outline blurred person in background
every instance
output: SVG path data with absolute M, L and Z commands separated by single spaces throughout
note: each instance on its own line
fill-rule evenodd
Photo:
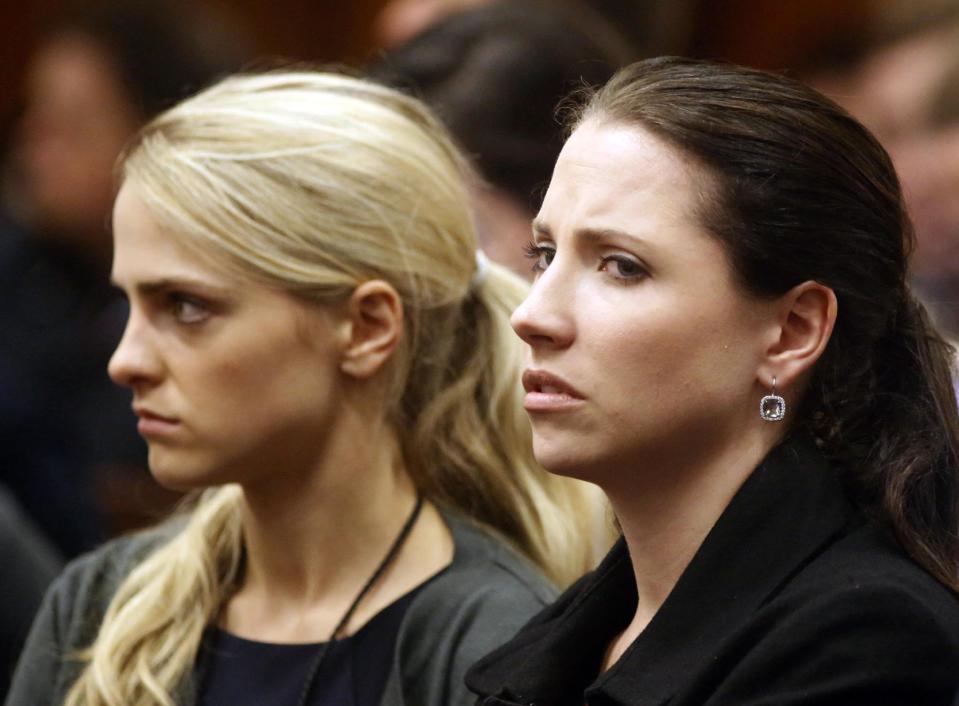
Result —
M 133 432 L 128 399 L 106 378 L 105 365 L 122 329 L 126 305 L 107 280 L 111 248 L 108 225 L 114 189 L 113 163 L 124 145 L 146 119 L 235 65 L 234 49 L 205 32 L 212 25 L 177 4 L 136 0 L 83 5 L 53 22 L 33 56 L 27 73 L 25 104 L 8 153 L 0 237 L 0 475 L 25 508 L 68 557 L 90 547 L 127 514 L 137 515 L 137 500 L 128 492 L 145 481 L 145 449 Z
M 843 57 L 841 48 L 836 49 L 838 65 L 813 77 L 811 82 L 831 96 L 863 122 L 884 145 L 922 129 L 929 123 L 933 103 L 954 56 L 959 26 L 959 2 L 955 0 L 887 0 L 878 4 L 858 37 L 851 39 L 845 49 L 848 55 Z
M 61 558 L 34 524 L 23 512 L 12 495 L 0 484 L 0 564 L 3 568 L 3 578 L 0 582 L 0 702 L 4 699 L 9 688 L 11 675 L 36 611 L 48 586 L 56 576 L 61 566 Z
M 916 230 L 918 245 L 914 260 L 913 281 L 924 300 L 928 302 L 937 322 L 954 341 L 959 341 L 959 16 L 959 2 L 949 23 L 930 31 L 939 42 L 945 40 L 943 51 L 937 53 L 936 66 L 930 66 L 924 83 L 928 85 L 914 124 L 889 138 L 889 147 L 902 180 L 910 214 Z M 891 85 L 898 82 L 891 75 L 886 82 Z M 913 69 L 919 72 L 921 64 Z
M 864 53 L 849 66 L 815 77 L 812 83 L 835 99 L 873 131 L 890 153 L 901 180 L 909 214 L 916 232 L 916 249 L 911 265 L 911 277 L 918 293 L 928 305 L 937 323 L 950 338 L 959 340 L 959 87 L 959 3 L 954 0 L 909 0 L 880 4 L 867 34 Z
M 374 35 L 378 44 L 383 47 L 392 48 L 403 44 L 449 15 L 468 9 L 487 4 L 494 0 L 387 0 L 374 20 Z
M 569 2 L 550 4 L 528 0 L 510 0 L 450 14 L 396 49 L 387 52 L 367 71 L 372 78 L 420 97 L 435 110 L 473 161 L 481 177 L 470 186 L 482 247 L 489 257 L 527 278 L 532 275 L 522 247 L 529 239 L 529 226 L 564 140 L 556 106 L 573 89 L 602 84 L 640 49 L 630 46 L 604 19 L 586 6 Z
M 634 45 L 648 50 L 643 54 L 681 53 L 687 48 L 695 15 L 695 2 L 688 0 L 587 0 L 581 2 L 568 2 L 564 0 L 544 0 L 544 8 L 552 11 L 568 9 L 586 15 L 601 15 Z M 392 49 L 404 44 L 433 25 L 456 13 L 497 2 L 499 0 L 387 0 L 374 19 L 374 39 L 381 48 Z

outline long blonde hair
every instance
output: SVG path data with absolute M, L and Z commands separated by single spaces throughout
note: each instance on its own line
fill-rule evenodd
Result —
M 525 294 L 525 284 L 497 264 L 477 268 L 477 244 L 464 185 L 467 167 L 442 127 L 421 103 L 389 89 L 340 75 L 301 71 L 231 77 L 168 111 L 148 124 L 122 159 L 122 178 L 135 184 L 154 216 L 186 245 L 248 276 L 321 303 L 343 300 L 361 282 L 381 278 L 397 289 L 404 303 L 405 340 L 393 364 L 393 393 L 388 410 L 414 483 L 427 498 L 458 510 L 502 535 L 558 582 L 566 583 L 588 567 L 590 513 L 583 508 L 581 488 L 544 472 L 535 464 L 518 382 L 522 361 L 521 346 L 509 328 L 508 316 Z M 80 656 L 87 663 L 67 696 L 67 706 L 173 706 L 175 690 L 193 666 L 203 634 L 237 580 L 243 549 L 239 488 L 230 486 L 205 491 L 183 530 L 129 573 L 110 604 L 95 643 Z

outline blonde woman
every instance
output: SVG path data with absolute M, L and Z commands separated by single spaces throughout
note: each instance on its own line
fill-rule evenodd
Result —
M 384 88 L 342 76 L 300 72 L 230 78 L 164 113 L 146 127 L 122 160 L 122 184 L 114 207 L 114 281 L 130 298 L 130 319 L 108 369 L 115 382 L 130 388 L 154 476 L 169 487 L 202 491 L 190 515 L 149 533 L 115 542 L 72 565 L 48 595 L 16 674 L 8 705 L 112 706 L 369 704 L 430 706 L 469 703 L 461 675 L 472 661 L 508 637 L 553 595 L 542 571 L 561 584 L 584 568 L 586 534 L 575 527 L 576 491 L 535 469 L 517 383 L 522 354 L 508 327 L 508 314 L 523 295 L 523 286 L 503 269 L 479 258 L 462 181 L 463 163 L 439 124 L 418 102 Z

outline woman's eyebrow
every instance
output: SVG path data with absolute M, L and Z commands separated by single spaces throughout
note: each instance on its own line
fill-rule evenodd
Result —
M 579 238 L 591 242 L 602 241 L 610 238 L 631 240 L 643 245 L 648 245 L 647 241 L 638 235 L 623 230 L 612 228 L 595 228 L 586 227 L 575 230 L 575 235 Z
M 163 277 L 158 279 L 141 281 L 134 283 L 134 289 L 143 294 L 149 294 L 183 288 L 199 289 L 214 293 L 220 292 L 229 293 L 229 289 L 203 280 L 189 277 Z M 111 278 L 111 282 L 116 288 L 125 289 L 117 279 Z
M 611 228 L 584 227 L 575 230 L 574 235 L 577 239 L 581 239 L 589 242 L 595 242 L 605 240 L 611 238 L 630 240 L 645 246 L 648 245 L 648 241 L 638 235 L 619 229 Z M 552 238 L 553 234 L 549 226 L 543 221 L 533 219 L 531 226 L 534 235 Z

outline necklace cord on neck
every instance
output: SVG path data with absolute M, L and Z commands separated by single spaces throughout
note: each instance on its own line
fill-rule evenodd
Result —
M 417 494 L 416 502 L 410 514 L 382 560 L 357 594 L 333 630 L 328 641 L 322 644 L 312 662 L 311 666 L 297 702 L 297 706 L 307 706 L 309 697 L 320 669 L 327 655 L 363 599 L 390 565 L 397 555 L 408 537 L 422 509 L 423 499 L 421 495 Z

